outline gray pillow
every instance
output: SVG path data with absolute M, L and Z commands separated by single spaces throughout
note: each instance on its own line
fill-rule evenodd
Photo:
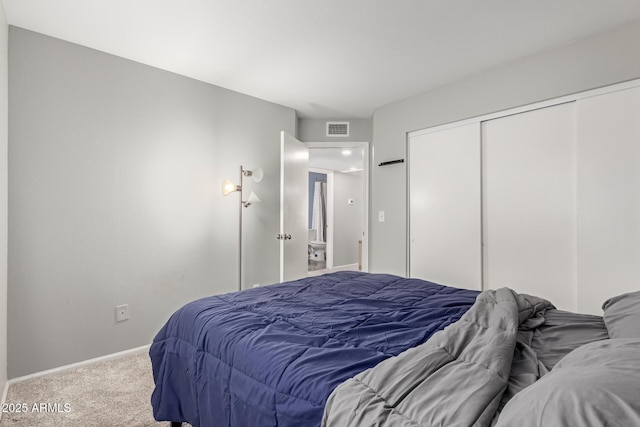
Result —
M 640 291 L 623 294 L 609 299 L 603 304 L 604 316 L 604 322 L 607 328 L 610 338 L 640 338 Z
M 582 426 L 640 426 L 640 367 L 638 363 L 640 359 L 640 339 L 616 339 L 595 342 L 582 346 L 570 353 L 557 364 L 552 371 L 530 386 L 526 388 L 509 401 L 500 414 L 496 427 Z

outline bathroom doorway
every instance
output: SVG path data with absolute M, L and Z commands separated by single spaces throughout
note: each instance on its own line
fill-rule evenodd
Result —
M 333 206 L 329 212 L 328 199 L 329 195 L 328 188 L 329 180 L 331 180 L 332 190 L 331 195 L 333 195 L 333 171 L 329 169 L 323 169 L 310 167 L 308 172 L 309 198 L 308 233 L 308 271 L 317 271 L 324 270 L 333 265 L 332 258 L 328 260 L 327 254 L 328 232 L 328 224 L 334 222 L 329 220 L 328 216 L 330 212 L 333 219 Z
M 339 270 L 355 270 L 368 271 L 368 147 L 368 143 L 352 143 L 330 144 L 326 143 L 309 143 L 309 231 L 308 260 L 309 274 L 314 275 Z

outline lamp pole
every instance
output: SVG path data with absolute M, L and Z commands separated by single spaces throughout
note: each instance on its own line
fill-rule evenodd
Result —
M 242 190 L 243 182 L 244 170 L 242 165 L 240 165 L 240 182 L 238 190 L 240 194 L 239 207 L 239 228 L 238 251 L 238 291 L 242 291 L 242 235 L 243 213 L 242 215 L 243 207 L 243 201 Z
M 238 243 L 238 290 L 242 291 L 242 242 L 243 234 L 242 230 L 243 222 L 243 216 L 242 212 L 244 208 L 248 207 L 253 204 L 262 202 L 252 190 L 250 197 L 244 202 L 242 193 L 243 181 L 244 176 L 251 176 L 255 182 L 261 182 L 263 175 L 263 171 L 260 167 L 254 170 L 245 170 L 241 164 L 240 167 L 240 174 L 239 185 L 236 185 L 227 179 L 223 180 L 222 191 L 223 196 L 226 196 L 234 192 L 240 192 L 239 208 Z

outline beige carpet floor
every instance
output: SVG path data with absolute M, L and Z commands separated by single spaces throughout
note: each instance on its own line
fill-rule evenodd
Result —
M 170 424 L 156 422 L 153 417 L 150 397 L 154 387 L 149 357 L 146 349 L 128 355 L 12 384 L 9 387 L 4 410 L 0 419 L 0 427 L 15 426 L 39 427 L 44 426 L 75 426 L 90 427 L 99 426 L 164 427 Z M 27 411 L 18 413 L 16 404 Z

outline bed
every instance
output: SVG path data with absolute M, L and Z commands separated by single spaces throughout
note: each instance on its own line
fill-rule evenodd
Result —
M 199 426 L 238 426 L 487 425 L 558 425 L 640 425 L 640 308 L 640 292 L 612 298 L 605 305 L 604 317 L 575 314 L 556 310 L 550 302 L 505 288 L 481 293 L 398 276 L 355 272 L 341 272 L 238 292 L 210 297 L 189 303 L 174 314 L 155 337 L 150 352 L 156 386 L 151 398 L 156 420 Z

